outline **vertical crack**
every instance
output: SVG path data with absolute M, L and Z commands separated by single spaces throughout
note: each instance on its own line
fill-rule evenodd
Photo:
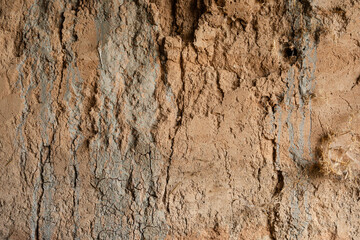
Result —
M 37 220 L 36 218 L 35 236 L 35 240 L 36 239 L 40 240 L 40 218 L 41 212 L 42 200 L 44 196 L 45 189 L 44 188 L 44 166 L 43 155 L 43 151 L 40 151 L 40 181 L 39 186 L 40 184 L 41 192 L 39 198 L 37 202 L 36 216 Z M 42 147 L 44 147 L 43 145 Z
M 216 81 L 217 87 L 221 95 L 221 101 L 223 101 L 225 95 L 224 91 L 221 87 L 220 80 L 220 76 L 219 72 L 217 72 L 217 76 Z
M 59 99 L 61 86 L 65 78 L 67 79 L 66 88 L 65 99 L 69 113 L 69 118 L 68 122 L 70 127 L 69 130 L 71 138 L 69 168 L 73 170 L 72 183 L 73 192 L 72 201 L 73 202 L 72 217 L 74 222 L 73 231 L 73 238 L 78 240 L 79 216 L 79 170 L 77 160 L 77 152 L 81 138 L 79 127 L 81 124 L 81 119 L 76 118 L 80 113 L 81 104 L 83 99 L 81 95 L 82 80 L 77 67 L 77 63 L 75 53 L 73 52 L 72 45 L 76 39 L 75 23 L 70 25 L 70 28 L 65 22 L 69 19 L 66 19 L 66 13 L 69 9 L 73 10 L 72 14 L 75 19 L 78 15 L 80 10 L 80 1 L 68 4 L 63 10 L 63 11 L 59 28 L 59 36 L 62 48 L 63 55 L 62 62 L 62 73 L 58 96 Z M 71 38 L 67 40 L 63 38 L 64 31 L 70 32 Z M 74 106 L 71 103 L 73 98 L 76 98 Z M 72 21 L 71 17 L 69 21 Z M 57 100 L 58 104 L 59 100 Z
M 279 127 L 278 133 L 277 140 L 273 139 L 272 142 L 273 146 L 273 150 L 272 155 L 274 167 L 277 177 L 277 183 L 276 183 L 272 198 L 272 199 L 277 201 L 275 202 L 280 202 L 281 200 L 281 193 L 284 188 L 284 175 L 282 169 L 281 171 L 280 162 L 280 146 L 279 146 L 281 130 L 281 109 L 280 112 L 279 122 L 278 129 Z M 279 209 L 280 204 L 276 204 L 276 205 L 271 207 L 269 211 L 270 211 L 268 215 L 268 224 L 270 235 L 270 239 L 275 240 L 277 239 L 276 234 L 276 224 L 279 219 L 278 215 Z
M 79 200 L 78 186 L 79 178 L 79 169 L 78 169 L 76 157 L 77 153 L 77 148 L 75 142 L 78 136 L 75 136 L 75 137 L 72 142 L 71 146 L 72 150 L 71 149 L 73 156 L 72 155 L 73 160 L 72 167 L 74 172 L 73 187 L 73 205 L 74 209 L 73 210 L 74 228 L 73 237 L 74 239 L 78 239 L 78 228 L 79 222 L 78 224 L 79 218 L 78 214 Z
M 276 141 L 274 140 L 276 139 L 272 140 L 273 146 L 273 160 L 274 166 L 277 176 L 277 184 L 276 184 L 273 196 L 277 196 L 280 194 L 284 187 L 284 176 L 282 171 L 279 165 L 278 160 L 278 155 L 279 155 L 278 151 L 278 147 Z
M 273 212 L 268 216 L 267 221 L 269 229 L 270 237 L 271 240 L 275 240 L 277 239 L 276 236 L 275 222 L 273 218 L 275 218 L 276 213 L 277 213 L 274 209 Z M 273 214 L 274 216 L 271 216 L 271 214 Z
M 178 97 L 177 102 L 178 110 L 177 119 L 176 123 L 174 136 L 171 140 L 171 148 L 170 146 L 171 151 L 169 157 L 166 174 L 166 180 L 165 191 L 163 197 L 163 202 L 166 207 L 167 212 L 170 213 L 169 200 L 169 192 L 168 188 L 170 177 L 170 170 L 172 162 L 172 160 L 174 152 L 175 139 L 177 135 L 179 129 L 182 124 L 184 112 L 185 100 L 185 82 L 184 78 L 185 74 L 184 67 L 184 61 L 182 52 L 181 50 L 180 57 L 180 67 L 181 71 L 182 89 L 178 92 L 183 93 Z
M 170 168 L 172 163 L 172 159 L 174 151 L 174 145 L 176 134 L 178 130 L 178 126 L 175 131 L 174 137 L 171 140 L 171 151 L 168 162 L 166 173 L 166 180 L 165 191 L 163 197 L 163 202 L 166 207 L 167 212 L 170 213 L 169 200 L 168 188 L 170 177 Z
M 176 35 L 178 31 L 178 27 L 176 19 L 177 1 L 178 0 L 172 0 L 171 3 L 171 8 L 172 18 L 173 16 L 172 21 L 172 35 Z

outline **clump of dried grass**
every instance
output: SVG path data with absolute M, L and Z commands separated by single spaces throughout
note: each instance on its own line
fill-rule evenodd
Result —
M 355 134 L 350 131 L 343 133 L 338 133 L 330 132 L 326 134 L 321 138 L 319 147 L 318 148 L 319 163 L 320 171 L 325 175 L 334 175 L 343 176 L 346 178 L 352 174 L 352 166 L 356 165 L 360 166 L 360 145 L 359 136 Z

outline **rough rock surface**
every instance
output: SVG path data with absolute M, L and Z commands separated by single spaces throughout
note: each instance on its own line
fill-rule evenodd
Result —
M 291 239 L 360 239 L 360 171 L 357 166 L 360 129 L 360 0 L 146 0 L 53 0 L 0 0 L 0 170 L 0 239 Z M 318 162 L 321 140 L 328 132 L 349 136 L 347 141 L 336 141 L 336 145 L 353 152 L 355 161 L 345 176 L 323 175 Z

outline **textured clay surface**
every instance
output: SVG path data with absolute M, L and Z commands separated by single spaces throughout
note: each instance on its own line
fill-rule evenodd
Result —
M 360 239 L 360 147 L 360 0 L 106 0 L 0 0 L 0 239 L 257 239 L 262 240 L 281 239 Z

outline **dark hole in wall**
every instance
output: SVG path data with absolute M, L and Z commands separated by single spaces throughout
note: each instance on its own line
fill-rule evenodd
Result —
M 309 0 L 300 0 L 298 1 L 302 4 L 302 8 L 303 12 L 304 13 L 309 16 L 312 10 L 312 8 L 311 4 Z
M 25 46 L 24 44 L 23 37 L 23 33 L 21 32 L 17 32 L 15 39 L 15 43 L 14 54 L 15 56 L 20 57 L 22 54 Z
M 286 58 L 296 57 L 298 56 L 298 52 L 296 48 L 292 47 L 287 47 L 286 49 L 285 47 L 284 53 Z
M 299 49 L 294 46 L 294 44 L 288 43 L 286 43 L 283 48 L 283 49 L 282 53 L 285 60 L 286 61 L 292 65 L 296 62 L 301 54 L 300 53 Z
M 320 40 L 320 38 L 322 31 L 320 28 L 316 28 L 315 33 L 314 31 L 314 36 L 315 44 L 319 44 Z
M 193 2 L 193 7 L 194 11 L 196 9 L 195 13 L 195 17 L 194 21 L 192 25 L 192 30 L 189 36 L 189 39 L 187 40 L 193 41 L 195 37 L 195 31 L 198 25 L 199 20 L 202 15 L 206 12 L 206 7 L 203 0 L 197 0 Z
M 197 29 L 199 20 L 202 15 L 206 12 L 206 6 L 203 0 L 189 0 L 187 1 L 177 1 L 175 7 L 176 20 L 175 24 L 177 29 L 176 28 L 176 33 L 180 35 L 184 42 L 193 42 L 195 37 L 195 30 Z

